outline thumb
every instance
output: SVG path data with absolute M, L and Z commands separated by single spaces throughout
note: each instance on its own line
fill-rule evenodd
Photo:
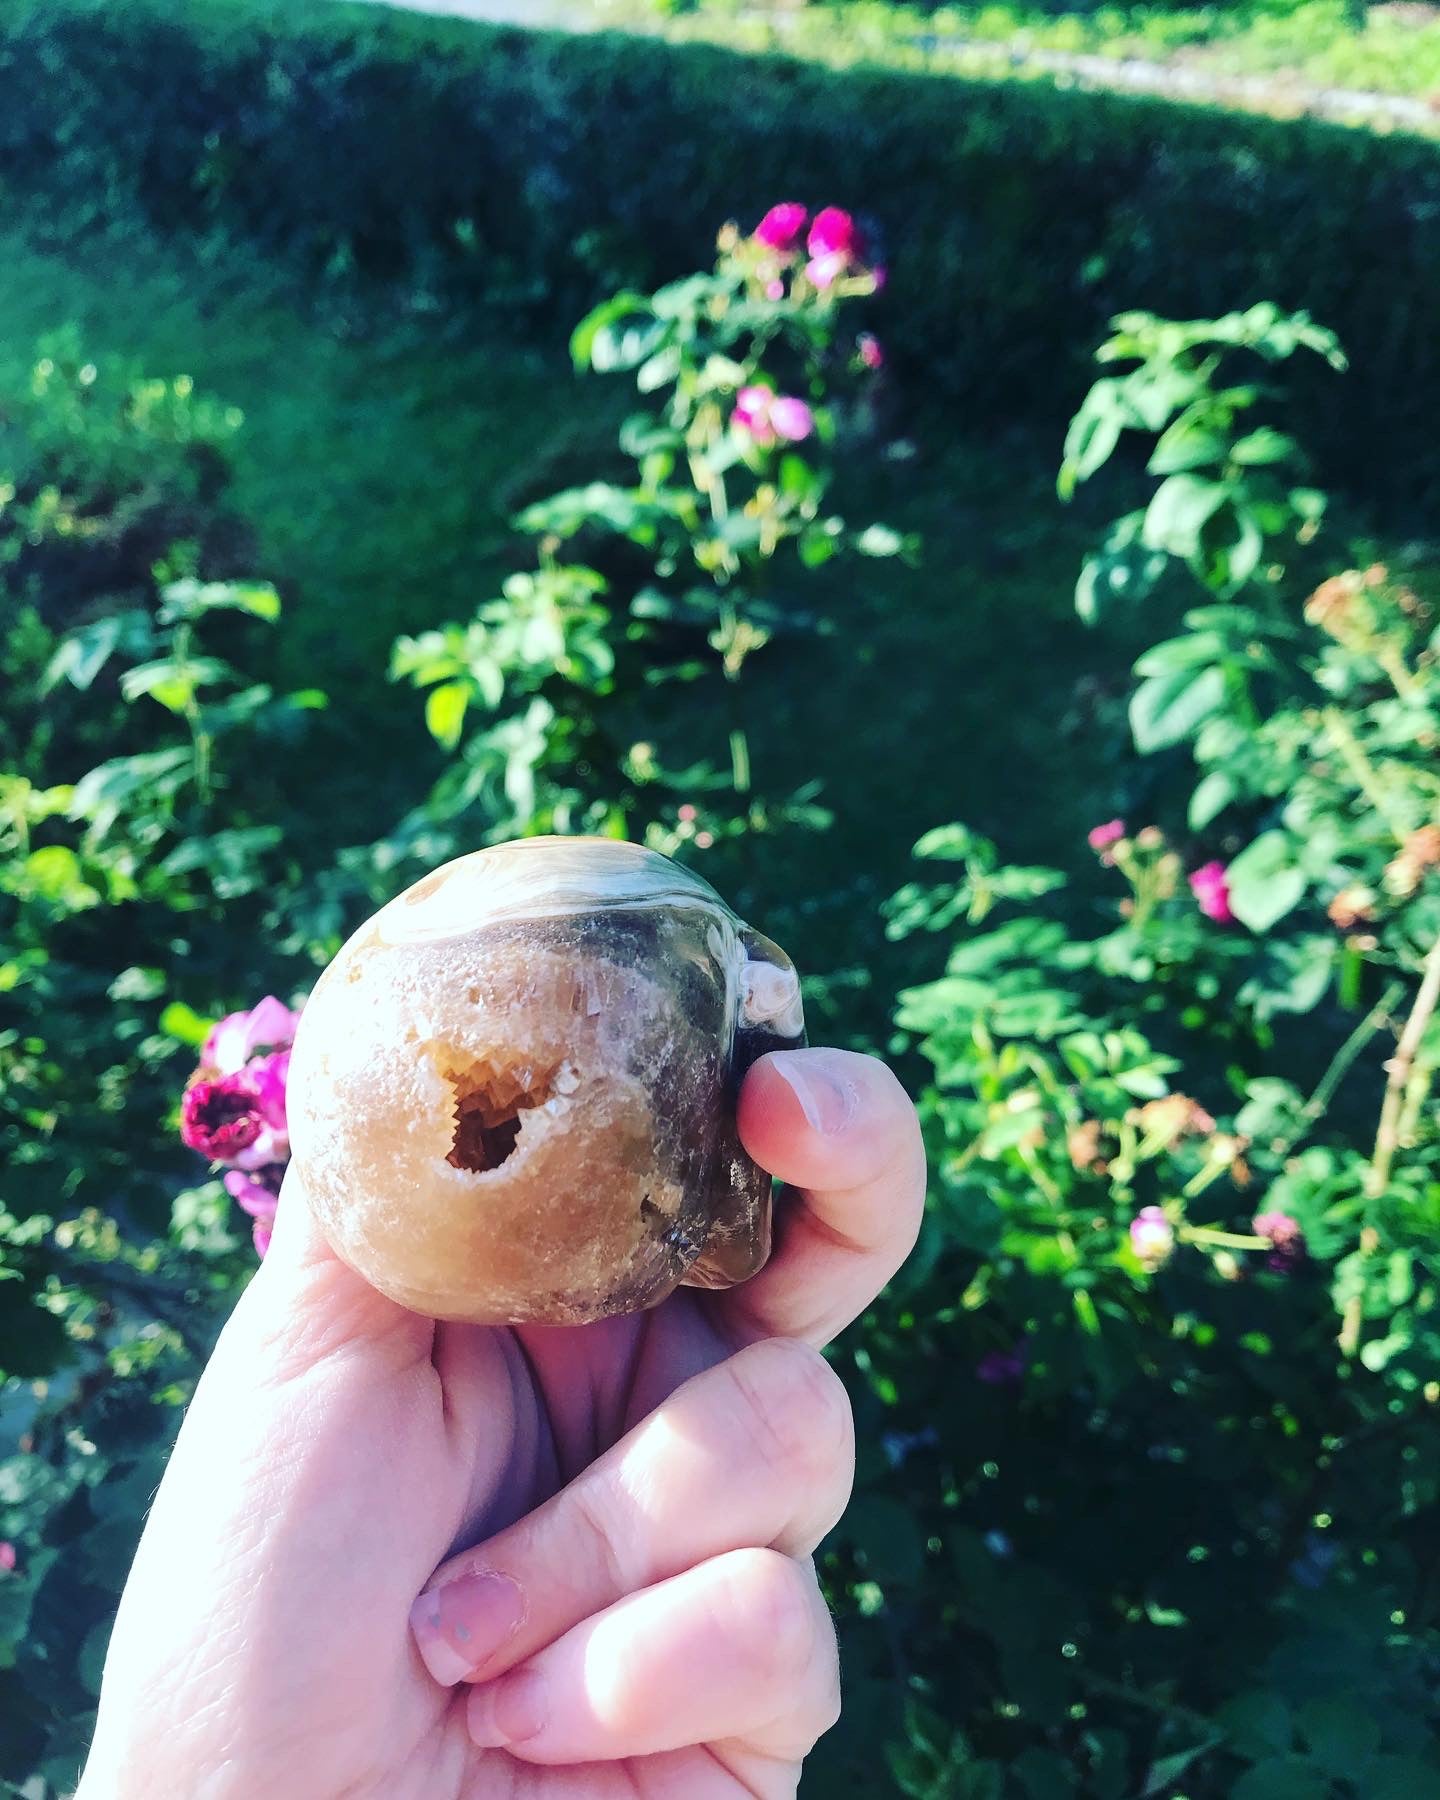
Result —
M 221 1337 L 221 1347 L 228 1350 L 227 1339 L 239 1338 L 253 1380 L 286 1379 L 337 1355 L 374 1362 L 377 1368 L 411 1364 L 431 1354 L 435 1325 L 380 1293 L 335 1254 L 317 1224 L 293 1163 L 284 1180 L 271 1245 Z

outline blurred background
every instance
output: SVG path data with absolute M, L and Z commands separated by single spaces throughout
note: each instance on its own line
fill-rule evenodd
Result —
M 1430 1081 L 1440 1054 L 1440 695 L 1433 650 L 1440 389 L 1440 10 L 1415 0 L 1267 0 L 1209 8 L 480 0 L 415 9 L 327 0 L 0 0 L 0 1789 L 35 1800 L 68 1794 L 85 1752 L 113 1606 L 180 1415 L 219 1327 L 266 1246 L 283 1166 L 286 1022 L 349 930 L 437 861 L 518 834 L 588 831 L 642 839 L 694 866 L 803 967 L 811 1037 L 889 1054 L 920 1101 L 933 1159 L 929 1218 L 912 1265 L 834 1351 L 861 1425 L 857 1498 L 820 1558 L 845 1653 L 846 1715 L 807 1768 L 806 1794 L 949 1800 L 1422 1800 L 1437 1793 L 1440 1142 Z M 213 1124 L 236 1095 L 244 1144 Z

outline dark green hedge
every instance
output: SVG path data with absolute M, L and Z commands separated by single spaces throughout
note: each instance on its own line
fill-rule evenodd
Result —
M 165 229 L 219 228 L 269 251 L 411 280 L 494 305 L 497 295 L 540 300 L 561 320 L 616 274 L 665 275 L 705 256 L 717 220 L 752 220 L 776 196 L 841 202 L 883 225 L 894 276 L 883 325 L 902 366 L 991 430 L 1017 418 L 1058 428 L 1084 383 L 1084 359 L 1113 310 L 1136 305 L 1193 317 L 1265 297 L 1308 308 L 1339 331 L 1354 360 L 1349 380 L 1312 372 L 1300 415 L 1335 482 L 1412 503 L 1440 488 L 1440 149 L 1427 141 L 1010 82 L 990 84 L 861 68 L 843 71 L 614 35 L 567 37 L 429 20 L 372 6 L 250 0 L 14 0 L 0 9 L 0 176 L 15 194 L 51 192 L 79 219 L 136 208 Z

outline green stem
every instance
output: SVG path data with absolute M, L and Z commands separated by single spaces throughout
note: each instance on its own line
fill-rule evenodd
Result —
M 1326 708 L 1322 715 L 1331 740 L 1361 791 L 1384 821 L 1398 843 L 1403 844 L 1409 835 L 1408 828 L 1393 816 L 1377 772 L 1369 760 L 1349 724 L 1338 708 Z
M 1395 1157 L 1401 1138 L 1401 1123 L 1415 1057 L 1440 997 L 1440 938 L 1436 939 L 1425 959 L 1420 987 L 1399 1039 L 1395 1055 L 1387 1064 L 1387 1080 L 1374 1148 L 1364 1182 L 1365 1197 L 1370 1204 L 1382 1197 L 1389 1185 Z M 1364 1281 L 1345 1307 L 1338 1344 L 1343 1354 L 1353 1357 L 1358 1349 L 1363 1325 Z M 1361 1230 L 1359 1254 L 1368 1261 L 1382 1248 L 1380 1232 L 1368 1222 Z
M 184 714 L 191 737 L 194 774 L 197 792 L 202 804 L 208 806 L 213 796 L 212 769 L 212 741 L 201 725 L 201 714 L 192 689 L 184 705 Z M 189 624 L 182 624 L 176 630 L 174 642 L 175 659 L 182 672 L 188 670 L 193 643 L 193 632 Z
M 1183 1228 L 1180 1234 L 1183 1240 L 1204 1246 L 1245 1250 L 1268 1249 L 1273 1247 L 1270 1239 L 1253 1235 L 1234 1233 L 1215 1228 L 1190 1226 Z
M 1404 992 L 1404 983 L 1398 981 L 1389 985 L 1376 1004 L 1356 1026 L 1338 1049 L 1309 1099 L 1301 1109 L 1297 1126 L 1274 1153 L 1283 1160 L 1309 1128 L 1324 1115 L 1341 1083 L 1367 1044 L 1387 1020 L 1392 1009 Z

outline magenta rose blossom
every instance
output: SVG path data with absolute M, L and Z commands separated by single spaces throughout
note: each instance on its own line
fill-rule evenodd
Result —
M 860 360 L 864 367 L 875 372 L 884 366 L 885 358 L 883 347 L 878 339 L 869 332 L 860 334 L 857 343 L 857 349 Z
M 223 1181 L 228 1193 L 251 1218 L 256 1252 L 263 1257 L 268 1247 L 288 1156 L 287 1087 L 291 1050 L 300 1015 L 270 995 L 251 1010 L 230 1014 L 218 1022 L 205 1039 L 200 1065 L 186 1090 L 181 1103 L 181 1137 L 188 1146 L 228 1169 Z
M 862 252 L 861 234 L 852 215 L 839 207 L 826 207 L 819 212 L 811 224 L 807 240 L 807 248 L 812 258 L 839 256 L 848 259 L 857 258 Z
M 1213 860 L 1194 871 L 1189 878 L 1189 884 L 1199 909 L 1206 917 L 1217 923 L 1230 924 L 1237 922 L 1231 909 L 1226 865 L 1218 860 Z
M 245 1071 L 211 1080 L 197 1079 L 188 1086 L 182 1099 L 180 1133 L 185 1144 L 215 1162 L 234 1163 L 258 1141 L 264 1125 L 258 1110 L 254 1087 Z
M 807 403 L 795 397 L 779 396 L 774 399 L 769 410 L 770 423 L 777 437 L 786 442 L 799 442 L 810 436 L 814 429 L 814 415 Z
M 1266 1263 L 1275 1272 L 1288 1273 L 1305 1260 L 1307 1253 L 1305 1234 L 1299 1222 L 1289 1215 L 1277 1210 L 1256 1215 L 1251 1225 L 1257 1236 L 1267 1239 L 1272 1247 Z
M 808 209 L 799 203 L 785 202 L 774 205 L 769 209 L 754 230 L 753 236 L 757 241 L 780 254 L 788 254 L 795 250 L 804 231 L 808 218 Z
M 738 391 L 731 417 L 732 427 L 749 435 L 758 446 L 770 446 L 778 440 L 799 441 L 810 435 L 814 428 L 814 416 L 809 406 L 798 398 L 777 395 L 763 385 L 751 384 Z
M 276 1163 L 252 1173 L 232 1170 L 224 1176 L 224 1186 L 233 1199 L 252 1218 L 252 1239 L 258 1255 L 263 1258 L 269 1246 L 278 1207 L 279 1192 L 284 1173 L 284 1165 Z
M 1152 1272 L 1166 1262 L 1174 1249 L 1175 1239 L 1174 1229 L 1159 1206 L 1152 1205 L 1142 1208 L 1130 1224 L 1130 1237 L 1133 1250 L 1140 1261 Z
M 300 1015 L 272 996 L 268 996 L 250 1011 L 233 1013 L 221 1019 L 208 1034 L 201 1052 L 201 1067 L 224 1076 L 236 1073 L 254 1056 L 263 1051 L 288 1048 L 293 1042 Z
M 0 1541 L 0 1571 L 12 1572 L 16 1569 L 18 1560 L 17 1553 L 13 1544 L 8 1541 Z

